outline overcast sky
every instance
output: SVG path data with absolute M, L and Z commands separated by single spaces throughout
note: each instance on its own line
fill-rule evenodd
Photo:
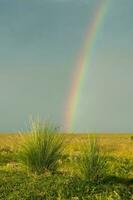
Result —
M 6 0 L 0 0 L 0 131 L 3 132 L 15 131 L 26 128 L 30 116 L 40 116 L 41 119 L 48 119 L 57 124 L 63 127 L 64 113 L 69 91 L 72 73 L 86 34 L 86 29 L 89 25 L 96 10 L 96 7 L 100 0 Z M 86 75 L 81 93 L 80 100 L 77 110 L 75 120 L 75 131 L 82 132 L 133 132 L 133 0 L 111 0 L 101 28 L 99 30 L 93 51 L 93 56 Z

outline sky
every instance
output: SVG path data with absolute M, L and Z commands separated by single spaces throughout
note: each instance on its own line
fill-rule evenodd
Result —
M 100 0 L 11 0 L 0 0 L 0 132 L 14 132 L 27 129 L 30 117 L 34 118 L 39 117 L 43 120 L 48 120 L 58 125 L 63 129 L 65 110 L 72 80 L 71 79 L 79 53 L 85 40 L 86 30 L 90 25 L 97 6 Z M 133 0 L 110 0 L 109 5 L 98 33 L 93 49 L 93 54 L 84 81 L 80 95 L 80 99 L 75 116 L 75 132 L 133 132 L 133 37 L 133 16 L 132 12 L 133 4 Z

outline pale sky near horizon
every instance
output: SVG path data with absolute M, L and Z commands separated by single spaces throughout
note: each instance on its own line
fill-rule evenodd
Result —
M 92 17 L 96 10 L 96 6 L 100 0 L 11 0 L 0 0 L 0 132 L 13 132 L 21 129 L 25 130 L 30 116 L 40 116 L 41 119 L 47 119 L 63 127 L 64 109 L 68 96 L 71 80 L 72 73 L 75 67 L 75 64 L 84 40 L 86 28 L 90 25 Z M 80 101 L 77 110 L 75 120 L 75 131 L 80 132 L 133 132 L 133 11 L 133 0 L 110 0 L 110 5 L 104 18 L 103 23 L 97 35 L 97 38 L 94 46 L 92 59 L 87 71 L 80 97 Z

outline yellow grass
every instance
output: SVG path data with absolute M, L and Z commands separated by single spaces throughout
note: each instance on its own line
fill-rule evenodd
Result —
M 97 134 L 98 139 L 99 137 L 100 146 L 102 147 L 103 151 L 109 153 L 110 156 L 113 156 L 133 158 L 133 139 L 131 139 L 132 134 Z M 87 141 L 90 135 L 88 134 L 63 134 L 64 136 L 65 144 L 67 153 L 74 155 L 78 154 L 80 150 L 80 145 L 84 143 L 83 142 Z M 9 149 L 13 150 L 13 151 L 18 149 L 20 142 L 22 142 L 20 138 L 19 134 L 0 134 L 0 149 L 3 148 Z

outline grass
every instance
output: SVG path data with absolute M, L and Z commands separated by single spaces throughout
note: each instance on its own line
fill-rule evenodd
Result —
M 20 147 L 23 147 L 31 142 L 32 135 L 34 131 L 32 126 L 31 134 L 24 134 L 22 138 L 19 134 L 9 134 L 0 136 L 0 200 L 66 200 L 133 200 L 133 142 L 130 135 L 119 135 L 121 134 L 113 135 L 105 135 L 101 134 L 97 136 L 98 142 L 92 139 L 90 140 L 87 134 L 78 135 L 74 134 L 62 134 L 62 139 L 65 147 L 64 151 L 60 151 L 59 157 L 57 156 L 59 160 L 55 168 L 57 170 L 53 173 L 45 173 L 45 167 L 41 167 L 41 173 L 34 173 L 35 169 L 33 171 L 32 167 L 27 167 L 27 161 L 23 164 L 20 160 L 20 155 L 19 153 Z M 88 178 L 83 178 L 78 170 L 82 163 L 83 168 L 82 175 Z M 84 146 L 83 155 L 81 150 L 82 146 L 81 144 L 86 144 Z M 108 165 L 104 165 L 104 159 L 107 161 Z M 98 166 L 97 165 L 102 167 L 102 171 Z M 91 178 L 94 181 L 90 181 L 90 176 Z M 58 130 L 52 129 L 54 132 Z M 43 140 L 38 140 L 43 143 Z M 42 160 L 45 160 L 45 155 Z M 83 158 L 86 158 L 85 163 Z M 41 133 L 42 131 L 42 125 L 41 127 Z M 86 172 L 84 175 L 83 171 Z M 51 128 L 49 132 L 51 133 Z M 104 157 L 106 153 L 106 158 Z M 99 177 L 96 176 L 97 173 Z M 33 142 L 31 146 L 33 146 Z
M 80 163 L 80 170 L 81 176 L 82 176 L 86 179 L 93 183 L 98 182 L 100 182 L 105 177 L 107 169 L 107 158 L 103 153 L 100 147 L 99 148 L 98 139 L 95 137 L 91 137 L 88 143 L 87 141 L 83 146 L 81 150 L 83 149 L 83 150 Z
M 51 124 L 47 123 L 44 124 L 39 122 L 36 122 L 32 124 L 30 132 L 29 137 L 25 139 L 22 133 L 21 136 L 25 140 L 23 144 L 21 146 L 21 150 L 19 154 L 20 158 L 21 161 L 26 165 L 33 171 L 39 173 L 41 173 L 49 171 L 56 171 L 58 166 L 58 162 L 61 158 L 63 149 L 63 141 L 61 137 L 62 136 L 59 136 L 57 132 L 57 128 Z

